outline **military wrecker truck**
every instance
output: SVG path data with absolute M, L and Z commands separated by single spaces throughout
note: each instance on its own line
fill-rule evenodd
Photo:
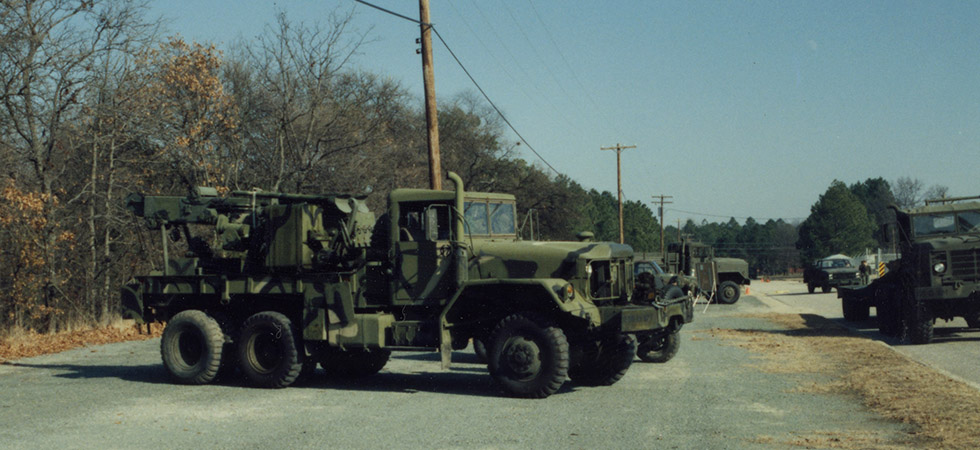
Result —
M 935 319 L 951 320 L 956 317 L 964 317 L 970 327 L 980 327 L 980 204 L 979 197 L 963 197 L 929 201 L 925 206 L 904 211 L 892 206 L 896 214 L 896 222 L 885 226 L 885 236 L 896 235 L 901 258 L 890 263 L 888 273 L 864 287 L 856 289 L 839 288 L 837 296 L 841 299 L 844 318 L 850 321 L 867 320 L 870 306 L 875 306 L 880 331 L 885 335 L 898 336 L 914 344 L 924 344 L 932 341 Z
M 450 172 L 456 191 L 397 189 L 389 194 L 387 212 L 376 219 L 361 198 L 341 195 L 303 195 L 247 191 L 218 197 L 212 188 L 187 197 L 130 195 L 126 205 L 152 229 L 160 231 L 163 243 L 163 269 L 137 278 L 122 290 L 123 314 L 142 323 L 167 322 L 160 342 L 163 365 L 177 383 L 208 384 L 220 374 L 240 372 L 250 386 L 284 388 L 320 365 L 329 375 L 352 377 L 374 374 L 384 367 L 392 351 L 439 350 L 444 367 L 449 368 L 452 351 L 465 348 L 472 337 L 487 341 L 489 373 L 502 390 L 512 396 L 542 398 L 555 393 L 568 378 L 579 385 L 609 385 L 622 378 L 634 358 L 638 341 L 660 339 L 693 319 L 691 302 L 633 302 L 632 248 L 614 243 L 518 241 L 514 230 L 516 209 L 513 195 L 465 193 L 461 179 Z M 179 258 L 169 253 L 175 237 L 186 239 L 187 253 Z
M 689 276 L 697 277 L 701 290 L 706 292 L 709 296 L 713 291 L 718 302 L 726 304 L 734 304 L 741 296 L 741 286 L 748 286 L 751 282 L 748 271 L 748 262 L 742 259 L 735 258 L 715 257 L 713 248 L 705 244 L 683 237 L 680 242 L 668 244 L 663 259 L 663 267 L 667 272 Z

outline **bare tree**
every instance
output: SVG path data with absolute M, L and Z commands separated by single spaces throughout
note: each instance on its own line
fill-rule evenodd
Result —
M 326 26 L 315 25 L 311 27 L 290 23 L 283 12 L 277 15 L 275 27 L 257 38 L 255 45 L 246 47 L 244 52 L 256 70 L 255 78 L 266 100 L 256 103 L 268 109 L 261 115 L 266 140 L 258 141 L 275 149 L 274 153 L 255 152 L 264 157 L 266 170 L 271 169 L 270 189 L 279 191 L 286 185 L 297 191 L 311 186 L 331 158 L 362 145 L 368 140 L 365 135 L 352 132 L 351 126 L 372 97 L 359 89 L 361 85 L 344 73 L 347 64 L 364 42 L 364 36 L 350 33 L 352 12 L 342 14 L 334 12 Z
M 924 184 L 918 178 L 914 179 L 910 177 L 899 177 L 895 182 L 893 186 L 893 193 L 897 206 L 903 209 L 912 208 L 922 203 L 922 192 L 924 188 Z
M 947 186 L 936 184 L 928 188 L 923 196 L 923 200 L 928 200 L 939 199 L 947 197 L 949 189 Z
M 927 189 L 922 181 L 916 178 L 904 177 L 899 177 L 895 182 L 892 190 L 897 206 L 903 209 L 907 209 L 923 205 L 927 199 L 928 200 L 943 198 L 948 195 L 949 188 L 945 186 L 937 184 L 931 186 Z
M 24 200 L 37 208 L 37 218 L 25 229 L 35 232 L 35 236 L 9 236 L 24 254 L 32 254 L 33 271 L 19 276 L 38 278 L 35 294 L 20 293 L 26 298 L 34 298 L 21 312 L 32 316 L 36 325 L 52 330 L 67 326 L 71 317 L 81 306 L 77 298 L 67 293 L 65 289 L 77 289 L 75 275 L 77 234 L 67 208 L 78 193 L 70 190 L 71 180 L 76 179 L 72 159 L 79 143 L 77 132 L 84 113 L 83 104 L 96 73 L 95 65 L 97 57 L 113 50 L 120 42 L 119 38 L 137 18 L 141 5 L 131 2 L 48 0 L 3 0 L 0 15 L 0 97 L 0 125 L 4 131 L 0 138 L 0 154 L 9 162 L 6 187 L 8 206 Z

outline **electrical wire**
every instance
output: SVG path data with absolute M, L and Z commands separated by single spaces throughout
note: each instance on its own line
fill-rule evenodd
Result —
M 456 62 L 478 90 L 484 97 L 501 118 L 518 137 L 541 161 L 557 175 L 563 175 L 552 166 L 516 129 L 502 112 L 490 98 L 475 79 L 466 68 L 448 45 L 436 28 L 434 26 L 432 30 L 436 35 Z
M 670 208 L 665 208 L 665 211 L 677 212 L 701 216 L 721 218 L 732 218 L 744 220 L 751 218 L 754 220 L 782 220 L 787 222 L 795 220 L 805 220 L 805 218 L 800 218 L 796 217 L 790 218 L 777 218 L 763 217 L 741 216 L 736 216 L 712 214 L 703 213 Z
M 477 89 L 504 122 L 518 137 L 528 148 L 536 156 L 550 169 L 557 175 L 563 175 L 549 163 L 518 131 L 491 99 L 465 66 L 438 31 L 432 23 L 424 24 L 420 21 L 375 5 L 362 0 L 354 0 L 355 2 L 420 25 L 426 25 L 433 31 L 439 40 Z

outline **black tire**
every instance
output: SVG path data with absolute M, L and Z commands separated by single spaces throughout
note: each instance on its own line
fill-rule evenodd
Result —
M 828 285 L 824 285 L 821 287 L 821 291 L 824 293 L 830 293 L 832 289 L 832 287 Z
M 870 315 L 870 307 L 867 305 L 853 300 L 841 299 L 842 305 L 843 317 L 845 321 L 856 322 L 867 320 Z
M 739 300 L 741 292 L 740 291 L 740 286 L 736 283 L 732 281 L 724 281 L 719 286 L 717 293 L 717 299 L 720 303 L 727 304 L 734 304 Z
M 963 317 L 967 323 L 969 328 L 980 328 L 980 313 L 973 313 Z
M 928 308 L 920 302 L 917 302 L 913 299 L 909 297 L 907 306 L 905 309 L 906 313 L 907 335 L 907 342 L 917 345 L 930 343 L 933 337 L 934 327 L 934 320 Z
M 360 378 L 376 374 L 387 364 L 391 353 L 388 349 L 355 349 L 351 350 L 329 349 L 319 361 L 328 376 L 339 378 Z
M 686 296 L 682 288 L 676 286 L 672 286 L 665 291 L 664 298 L 666 300 L 671 300 L 682 297 Z
M 902 331 L 902 323 L 900 311 L 897 310 L 897 305 L 890 302 L 884 305 L 880 304 L 876 307 L 876 313 L 878 324 L 879 332 L 884 335 L 894 337 L 901 335 Z
M 490 336 L 490 344 L 488 355 L 488 369 L 493 379 L 504 391 L 513 396 L 531 398 L 545 398 L 558 391 L 568 375 L 569 359 L 569 345 L 562 330 L 532 316 L 523 314 L 514 314 L 501 320 Z
M 680 340 L 678 331 L 668 333 L 649 337 L 641 342 L 638 347 L 637 354 L 641 361 L 652 363 L 664 363 L 672 359 L 679 350 Z
M 813 283 L 808 283 L 807 286 L 808 293 L 813 294 L 815 291 L 815 285 L 811 284 Z
M 478 361 L 482 363 L 486 363 L 488 361 L 488 357 L 486 345 L 482 339 L 478 338 L 473 338 L 472 341 L 474 352 Z
M 628 334 L 618 334 L 587 345 L 580 360 L 569 371 L 569 377 L 575 384 L 590 386 L 606 386 L 614 384 L 624 376 L 631 365 L 637 353 L 637 345 L 636 338 Z
M 187 310 L 174 315 L 168 322 L 161 338 L 161 356 L 165 367 L 175 381 L 184 384 L 207 384 L 215 379 L 221 366 L 223 348 L 225 341 L 223 332 L 214 318 L 199 310 Z
M 246 320 L 241 330 L 237 348 L 239 367 L 249 384 L 257 387 L 270 388 L 281 388 L 289 386 L 297 379 L 304 365 L 298 351 L 297 334 L 290 320 L 282 313 L 267 311 L 254 314 Z
M 886 286 L 878 289 L 874 292 L 877 319 L 879 332 L 884 335 L 894 337 L 900 337 L 903 333 L 903 325 L 901 309 L 902 308 L 899 296 L 900 290 L 890 286 Z

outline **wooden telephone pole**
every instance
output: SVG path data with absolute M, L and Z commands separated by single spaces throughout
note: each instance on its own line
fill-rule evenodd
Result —
M 659 208 L 660 234 L 660 249 L 663 254 L 664 250 L 664 229 L 665 231 L 664 222 L 664 205 L 673 203 L 670 201 L 665 201 L 665 199 L 672 199 L 672 196 L 659 195 L 659 196 L 656 195 L 651 197 L 655 199 L 655 200 L 659 198 Z M 658 202 L 654 201 L 655 205 Z
M 627 149 L 636 148 L 636 145 L 628 146 L 623 146 L 617 143 L 616 146 L 606 147 L 601 147 L 600 150 L 615 150 L 617 158 L 617 192 L 619 216 L 619 243 L 624 243 L 623 211 L 621 180 L 621 151 Z
M 421 43 L 425 104 L 425 112 L 428 131 L 428 141 L 430 188 L 434 190 L 441 190 L 442 186 L 438 122 L 434 81 L 434 74 L 432 53 L 431 26 L 428 0 L 419 0 L 420 12 Z

